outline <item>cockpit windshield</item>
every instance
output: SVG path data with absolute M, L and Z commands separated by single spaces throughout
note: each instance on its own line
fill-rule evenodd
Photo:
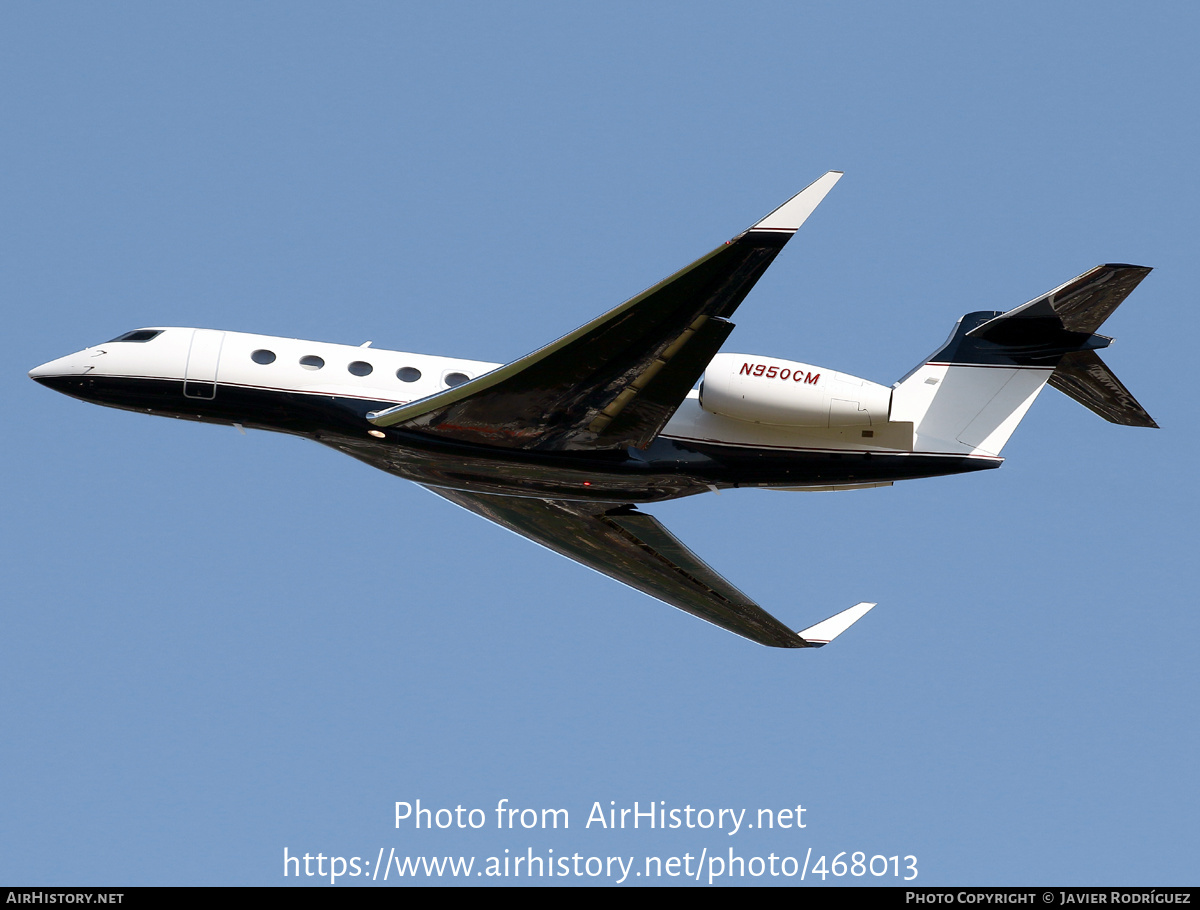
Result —
M 126 342 L 146 342 L 156 337 L 162 333 L 162 330 L 146 329 L 141 329 L 128 332 L 105 343 Z

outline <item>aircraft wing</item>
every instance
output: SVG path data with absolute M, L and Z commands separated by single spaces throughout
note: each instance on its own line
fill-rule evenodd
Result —
M 789 648 L 820 647 L 837 636 L 875 605 L 862 603 L 798 633 L 789 629 L 709 567 L 654 518 L 631 505 L 615 503 L 591 503 L 479 494 L 426 486 L 437 495 L 605 575 L 700 618 L 765 646 Z
M 452 440 L 513 449 L 542 451 L 603 450 L 647 446 L 667 422 L 734 327 L 727 320 L 786 243 L 842 175 L 832 170 L 746 231 L 651 288 L 551 344 L 476 379 L 418 401 L 372 413 L 367 418 L 377 426 L 402 428 Z

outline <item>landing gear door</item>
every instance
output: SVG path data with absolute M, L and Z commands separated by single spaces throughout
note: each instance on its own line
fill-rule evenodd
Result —
M 225 332 L 205 329 L 194 329 L 191 341 L 184 379 L 184 396 L 188 398 L 211 400 L 215 397 L 219 360 Z

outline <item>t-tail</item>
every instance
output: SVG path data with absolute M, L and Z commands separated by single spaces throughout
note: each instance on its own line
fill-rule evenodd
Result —
M 1106 419 L 1127 426 L 1158 426 L 1095 352 L 1111 343 L 1112 339 L 1095 332 L 1152 269 L 1124 264 L 1107 264 L 1096 267 L 1039 298 L 1007 312 L 975 312 L 962 316 L 946 344 L 901 380 L 893 390 L 890 420 L 914 423 L 914 448 L 926 451 L 998 455 L 1046 382 Z

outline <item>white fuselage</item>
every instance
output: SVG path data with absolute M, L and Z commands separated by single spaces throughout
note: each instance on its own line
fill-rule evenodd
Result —
M 210 329 L 169 327 L 138 330 L 34 368 L 30 377 L 69 395 L 109 406 L 167 416 L 273 430 L 309 437 L 395 474 L 426 485 L 508 495 L 603 498 L 607 501 L 656 501 L 713 489 L 739 487 L 797 490 L 845 490 L 890 485 L 892 481 L 997 467 L 1003 459 L 955 439 L 927 441 L 914 432 L 914 422 L 893 420 L 895 390 L 813 365 L 745 355 L 718 354 L 699 388 L 689 392 L 652 443 L 642 451 L 540 454 L 479 445 L 448 452 L 440 442 L 413 430 L 378 428 L 370 418 L 381 410 L 427 398 L 496 370 L 497 363 Z M 705 382 L 714 387 L 705 402 Z
M 157 334 L 148 341 L 113 341 L 90 347 L 31 369 L 30 377 L 97 377 L 184 382 L 184 399 L 212 400 L 218 387 L 365 401 L 384 408 L 418 400 L 493 371 L 501 364 L 458 358 L 231 331 L 172 327 L 138 330 Z M 927 435 L 915 446 L 913 415 L 905 413 L 905 400 L 893 400 L 893 389 L 838 372 L 800 363 L 812 384 L 778 379 L 787 372 L 770 367 L 759 377 L 738 369 L 739 364 L 787 364 L 791 361 L 736 354 L 719 354 L 708 369 L 709 399 L 701 405 L 701 391 L 691 390 L 660 436 L 690 443 L 710 443 L 745 449 L 831 453 L 842 451 L 995 457 L 999 445 L 985 449 L 963 444 L 946 432 L 949 442 Z M 1032 387 L 1021 396 L 1027 399 L 1007 423 L 1005 439 L 1038 390 Z M 788 425 L 786 395 L 797 396 L 793 411 L 804 416 Z M 923 392 L 932 386 L 909 384 Z M 837 417 L 848 412 L 860 417 Z
M 31 378 L 80 376 L 185 381 L 185 396 L 198 400 L 213 398 L 215 386 L 364 400 L 388 406 L 419 400 L 495 369 L 498 363 L 248 333 L 180 327 L 146 329 L 160 333 L 147 342 L 115 341 L 89 347 L 30 370 Z M 822 381 L 849 389 L 851 379 L 857 388 L 868 387 L 878 405 L 864 426 L 791 426 L 718 414 L 701 407 L 699 392 L 694 389 L 665 427 L 662 436 L 681 440 L 780 450 L 912 451 L 912 423 L 893 424 L 887 420 L 890 389 L 825 369 Z M 757 380 L 773 392 L 774 382 Z M 718 359 L 740 358 L 722 353 Z

